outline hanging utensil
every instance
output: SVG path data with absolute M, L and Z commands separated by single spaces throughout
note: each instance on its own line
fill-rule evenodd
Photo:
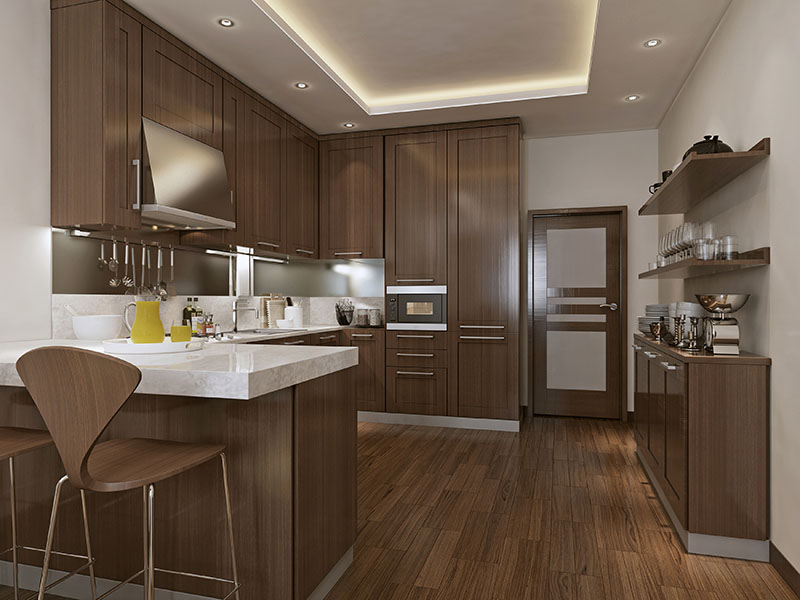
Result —
M 134 281 L 129 275 L 129 262 L 130 248 L 127 240 L 124 240 L 124 274 L 122 279 L 122 283 L 126 288 L 130 288 L 134 285 Z M 135 274 L 135 268 L 134 270 L 134 276 Z
M 163 251 L 160 244 L 157 249 L 157 281 L 154 286 L 154 292 L 161 300 L 165 300 L 168 298 L 167 285 L 165 281 L 163 281 Z
M 177 292 L 176 287 L 174 283 L 174 248 L 170 244 L 170 275 L 169 282 L 166 287 L 169 296 L 176 296 Z
M 111 272 L 116 273 L 118 269 L 119 263 L 117 257 L 117 242 L 115 238 L 112 238 L 112 258 L 108 262 L 108 267 Z
M 101 240 L 100 249 L 100 255 L 97 261 L 97 266 L 98 270 L 103 270 L 107 267 L 107 262 L 105 258 L 105 244 Z

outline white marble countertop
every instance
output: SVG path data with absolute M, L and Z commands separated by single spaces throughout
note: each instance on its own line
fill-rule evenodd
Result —
M 358 349 L 354 347 L 259 345 L 250 345 L 238 343 L 209 343 L 201 350 L 189 353 L 128 356 L 119 356 L 140 368 L 142 372 L 142 380 L 136 391 L 145 394 L 247 400 L 357 365 L 358 361 Z M 31 349 L 46 346 L 69 346 L 102 352 L 102 342 L 91 342 L 59 339 L 0 343 L 0 386 L 23 386 L 14 365 L 18 358 Z M 316 332 L 311 330 L 287 335 L 300 335 Z M 265 340 L 276 337 L 267 335 Z

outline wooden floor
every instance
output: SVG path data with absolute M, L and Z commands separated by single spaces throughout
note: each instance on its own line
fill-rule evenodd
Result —
M 329 595 L 328 600 L 397 600 L 650 599 L 678 600 L 797 599 L 769 564 L 687 555 L 683 550 L 635 457 L 631 430 L 623 424 L 591 420 L 537 418 L 517 434 L 360 423 L 359 428 L 359 532 L 354 563 Z M 7 590 L 0 589 L 0 600 L 12 599 Z
M 575 419 L 536 418 L 518 434 L 360 423 L 359 428 L 359 529 L 353 565 L 328 596 L 329 600 L 412 600 L 623 599 L 706 600 L 796 598 L 771 565 L 685 554 L 637 460 L 630 428 L 620 423 Z

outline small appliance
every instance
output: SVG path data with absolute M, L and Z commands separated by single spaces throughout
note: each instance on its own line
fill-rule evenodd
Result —
M 707 350 L 720 355 L 740 355 L 740 334 L 737 320 L 729 315 L 742 308 L 749 298 L 749 294 L 699 294 L 695 295 L 703 308 L 712 313 L 712 317 L 706 319 L 705 328 L 705 345 Z
M 447 290 L 446 286 L 386 286 L 386 330 L 413 330 L 446 331 L 447 327 L 447 321 L 446 308 Z

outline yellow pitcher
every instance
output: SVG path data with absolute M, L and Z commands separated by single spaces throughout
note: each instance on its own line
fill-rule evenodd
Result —
M 160 308 L 161 302 L 157 300 L 139 300 L 134 303 L 132 302 L 126 305 L 124 313 L 125 322 L 131 332 L 131 339 L 133 343 L 160 343 L 164 341 L 165 335 L 165 331 L 160 316 Z M 128 308 L 133 306 L 137 309 L 134 322 L 132 326 L 128 322 Z

